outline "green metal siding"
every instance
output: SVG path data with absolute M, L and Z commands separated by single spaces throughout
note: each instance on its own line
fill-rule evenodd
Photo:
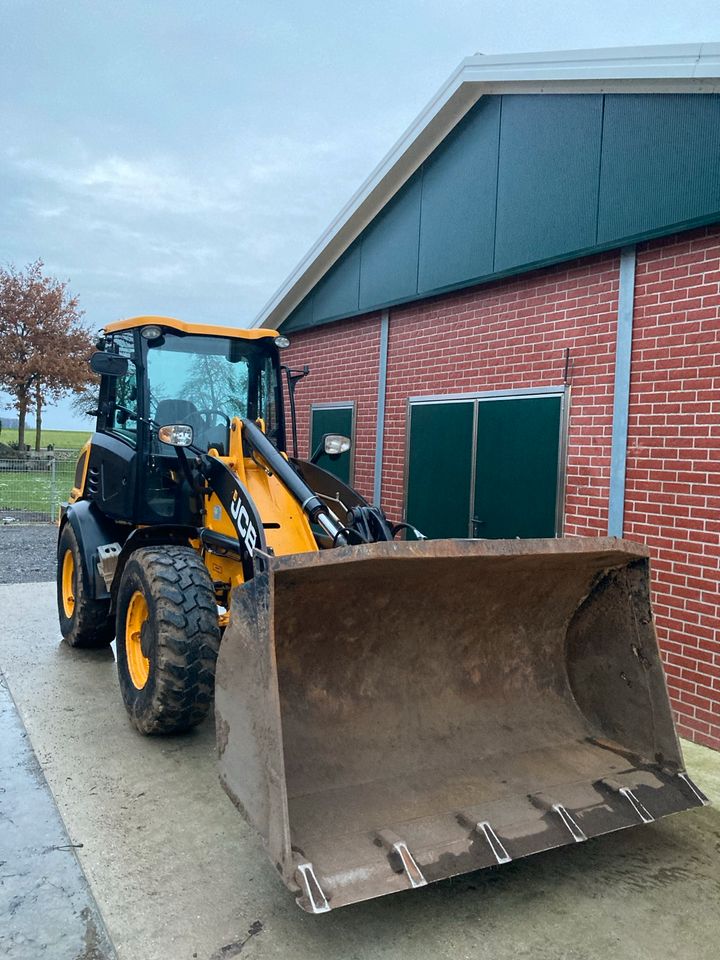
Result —
M 316 286 L 313 301 L 313 315 L 319 318 L 357 312 L 359 304 L 360 244 L 354 244 Z
M 494 269 L 500 271 L 565 255 L 569 250 L 579 250 L 593 246 L 595 242 L 603 99 L 602 95 L 558 95 L 545 98 L 539 105 L 535 95 L 503 97 L 497 189 L 497 218 Z
M 482 98 L 360 235 L 347 255 L 339 260 L 292 313 L 284 325 L 288 332 L 473 284 L 650 237 L 669 234 L 693 225 L 720 221 L 720 95 L 715 94 L 509 95 Z
M 418 251 L 422 171 L 418 171 L 405 185 L 368 227 L 362 237 L 360 272 L 360 310 L 370 308 L 376 304 L 414 294 L 417 290 Z
M 305 297 L 301 302 L 289 316 L 287 320 L 282 324 L 283 331 L 289 333 L 296 329 L 305 329 L 316 325 L 313 317 L 314 291 Z M 319 318 L 317 322 L 327 322 L 327 317 L 323 318 Z M 331 270 L 327 276 L 333 273 Z
M 720 97 L 713 95 L 608 95 L 605 99 L 605 108 L 597 242 L 618 241 L 661 228 L 666 224 L 711 217 L 720 219 Z
M 434 290 L 463 281 L 470 277 L 480 277 L 492 273 L 495 224 L 495 211 L 500 109 L 500 97 L 484 97 L 438 148 L 426 162 L 423 173 L 418 285 L 418 292 Z

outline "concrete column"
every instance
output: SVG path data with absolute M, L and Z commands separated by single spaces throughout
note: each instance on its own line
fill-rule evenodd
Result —
M 608 528 L 608 535 L 623 537 L 628 430 L 631 358 L 633 332 L 634 290 L 636 255 L 636 248 L 632 246 L 621 249 L 619 284 L 617 332 L 614 387 Z
M 377 405 L 375 457 L 374 470 L 373 504 L 380 506 L 382 487 L 382 472 L 384 441 L 385 406 L 386 394 L 387 366 L 389 323 L 389 310 L 384 310 L 381 315 Z

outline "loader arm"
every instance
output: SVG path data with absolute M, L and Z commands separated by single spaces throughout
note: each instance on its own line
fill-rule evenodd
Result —
M 205 455 L 199 449 L 199 470 L 205 481 L 208 500 L 205 526 L 201 532 L 208 568 L 213 576 L 226 578 L 231 588 L 249 580 L 254 574 L 258 557 L 263 567 L 265 555 L 277 556 L 317 552 L 319 546 L 330 548 L 354 544 L 391 540 L 406 524 L 390 524 L 379 509 L 371 506 L 359 495 L 313 464 L 289 461 L 267 438 L 260 426 L 250 420 L 237 418 L 231 422 L 230 456 L 222 457 L 214 449 Z M 236 560 L 227 558 L 232 551 L 230 541 L 236 541 L 241 571 Z M 320 528 L 320 534 L 313 533 L 312 524 Z M 424 538 L 416 529 L 410 528 L 419 539 Z
M 260 427 L 248 420 L 234 417 L 230 427 L 230 452 L 225 458 L 212 449 L 207 455 L 198 450 L 198 468 L 205 485 L 205 524 L 199 533 L 205 550 L 206 565 L 214 579 L 228 584 L 228 589 L 253 577 L 258 559 L 262 568 L 265 557 L 318 551 L 318 546 L 310 525 L 317 522 L 336 543 L 345 543 L 343 526 L 331 510 L 314 493 L 288 461 L 267 438 Z

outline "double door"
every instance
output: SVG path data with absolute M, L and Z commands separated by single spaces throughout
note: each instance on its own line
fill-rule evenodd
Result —
M 429 537 L 531 538 L 559 536 L 562 522 L 561 490 L 563 445 L 563 396 L 562 392 L 513 395 L 492 394 L 468 398 L 411 401 L 409 408 L 406 519 Z

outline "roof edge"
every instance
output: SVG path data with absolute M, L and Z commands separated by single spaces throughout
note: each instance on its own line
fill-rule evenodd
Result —
M 249 339 L 253 340 L 277 335 L 277 331 L 256 325 L 250 328 L 243 328 L 212 324 L 188 322 L 172 317 L 153 315 L 141 315 L 108 322 L 103 328 L 104 332 L 109 334 L 128 330 L 132 330 L 140 327 L 154 325 L 179 331 L 183 333 L 216 336 L 223 336 L 241 339 Z
M 279 327 L 376 215 L 483 95 L 506 93 L 648 93 L 720 93 L 720 42 L 544 52 L 485 56 L 480 54 L 464 59 L 349 200 L 254 319 L 252 327 Z

